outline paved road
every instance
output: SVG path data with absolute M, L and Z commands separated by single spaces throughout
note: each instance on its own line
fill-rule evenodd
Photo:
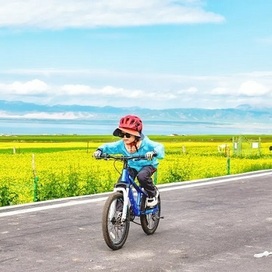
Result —
M 101 230 L 101 215 L 106 194 L 86 197 L 47 202 L 31 205 L 25 205 L 8 208 L 0 208 L 0 272 L 30 272 L 35 271 L 46 272 L 125 271 L 145 271 L 236 272 L 272 272 L 272 255 L 256 259 L 253 254 L 272 251 L 272 171 L 263 171 L 244 175 L 238 175 L 160 187 L 163 204 L 162 212 L 166 219 L 161 221 L 157 232 L 151 236 L 147 236 L 138 225 L 132 224 L 127 242 L 121 250 L 115 251 L 110 250 L 103 241 Z

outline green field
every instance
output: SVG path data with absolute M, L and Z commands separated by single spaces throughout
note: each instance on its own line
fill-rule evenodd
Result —
M 80 136 L 76 135 L 32 136 L 24 136 L 0 136 L 0 157 L 1 161 L 0 178 L 0 206 L 17 204 L 72 196 L 93 194 L 112 190 L 114 184 L 119 176 L 118 172 L 114 169 L 112 161 L 95 160 L 91 155 L 101 143 L 117 140 L 114 136 L 88 135 Z M 161 160 L 157 180 L 158 184 L 214 177 L 272 168 L 272 154 L 269 149 L 272 144 L 272 135 L 245 135 L 241 137 L 228 135 L 198 135 L 176 136 L 154 136 L 149 137 L 164 144 L 166 152 L 165 159 Z M 220 150 L 220 145 L 228 145 L 228 150 Z M 235 142 L 239 139 L 240 149 L 235 148 Z M 253 148 L 253 143 L 258 143 L 258 148 Z

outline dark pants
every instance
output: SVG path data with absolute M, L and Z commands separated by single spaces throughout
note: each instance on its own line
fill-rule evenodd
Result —
M 144 166 L 138 173 L 135 168 L 129 168 L 129 172 L 132 178 L 135 179 L 136 176 L 138 180 L 141 187 L 143 187 L 147 193 L 149 197 L 154 197 L 156 194 L 156 189 L 153 183 L 153 181 L 151 177 L 156 170 L 157 169 L 152 166 Z

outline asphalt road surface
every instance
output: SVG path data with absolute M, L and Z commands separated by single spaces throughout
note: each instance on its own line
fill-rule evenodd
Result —
M 243 175 L 234 175 L 220 178 L 174 184 L 159 187 L 161 194 L 163 219 L 154 235 L 147 236 L 139 225 L 132 224 L 127 241 L 122 249 L 114 251 L 108 248 L 103 239 L 101 228 L 101 218 L 103 207 L 107 194 L 45 202 L 34 204 L 0 208 L 0 272 L 29 272 L 33 271 L 46 272 L 125 271 L 150 271 L 217 272 L 272 272 L 272 255 L 257 258 L 253 255 L 267 251 L 272 253 L 272 171 L 261 171 Z

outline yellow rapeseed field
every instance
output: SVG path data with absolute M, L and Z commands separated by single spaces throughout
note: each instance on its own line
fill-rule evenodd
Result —
M 0 175 L 0 194 L 1 198 L 0 205 L 7 205 L 32 202 L 34 194 L 34 177 L 38 177 L 38 199 L 43 200 L 71 196 L 91 194 L 108 191 L 112 190 L 114 184 L 118 178 L 119 174 L 114 168 L 113 161 L 96 160 L 92 157 L 92 153 L 100 143 L 94 142 L 49 142 L 0 142 L 0 158 L 1 162 Z M 259 149 L 253 149 L 248 142 L 244 145 L 242 154 L 236 154 L 231 141 L 223 144 L 228 144 L 229 148 L 229 153 L 219 148 L 222 143 L 214 142 L 167 141 L 162 142 L 165 146 L 166 154 L 165 159 L 161 161 L 158 172 L 158 184 L 199 179 L 240 173 L 263 169 L 268 169 L 272 168 L 272 156 L 269 150 L 270 143 L 263 143 Z M 121 170 L 121 164 L 117 162 L 117 167 Z

